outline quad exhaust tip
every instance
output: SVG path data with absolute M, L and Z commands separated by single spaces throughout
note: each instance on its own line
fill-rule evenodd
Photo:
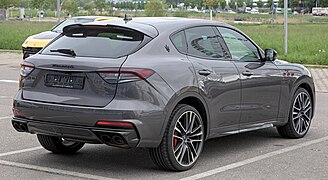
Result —
M 115 144 L 121 145 L 125 144 L 125 140 L 120 136 L 114 135 L 112 138 Z
M 100 132 L 98 133 L 97 133 L 100 140 L 104 143 L 108 145 L 113 146 L 123 147 L 128 146 L 127 142 L 126 141 L 121 135 L 112 133 L 104 133 Z
M 15 129 L 16 130 L 19 132 L 28 132 L 28 128 L 26 123 L 18 122 L 13 122 L 13 124 L 12 122 L 13 126 Z
M 113 142 L 112 138 L 108 135 L 104 134 L 100 136 L 100 138 L 104 143 L 108 144 L 112 144 Z

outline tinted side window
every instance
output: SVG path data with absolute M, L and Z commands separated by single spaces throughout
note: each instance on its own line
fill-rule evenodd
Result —
M 179 32 L 171 36 L 171 40 L 172 42 L 179 52 L 186 54 L 187 52 L 187 47 L 185 37 L 184 31 L 180 31 L 182 32 Z
M 231 29 L 221 27 L 217 27 L 220 32 L 229 50 L 233 60 L 248 61 L 259 61 L 260 58 L 257 47 L 250 42 L 247 38 L 238 32 Z
M 209 26 L 204 26 L 206 27 L 198 27 L 192 28 L 185 30 L 186 38 L 187 38 L 188 52 L 189 55 L 195 56 L 203 58 L 211 58 L 209 59 L 223 58 L 224 56 L 223 49 L 220 43 L 219 42 L 218 37 L 215 33 L 213 28 Z

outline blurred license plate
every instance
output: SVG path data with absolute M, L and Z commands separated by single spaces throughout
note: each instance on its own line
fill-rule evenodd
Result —
M 45 80 L 45 85 L 51 87 L 69 88 L 72 89 L 83 89 L 84 83 L 84 79 L 86 78 L 79 76 L 61 75 L 59 75 L 47 74 Z

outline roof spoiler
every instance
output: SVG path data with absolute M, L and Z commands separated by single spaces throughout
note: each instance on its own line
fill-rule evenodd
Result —
M 103 25 L 88 25 L 76 24 L 72 24 L 74 25 L 69 25 L 64 27 L 63 30 L 62 34 L 63 34 L 67 36 L 72 36 L 72 34 L 80 33 L 84 33 L 83 32 L 88 30 L 89 29 L 95 28 L 100 29 L 109 28 L 113 26 Z
M 106 28 L 123 29 L 127 30 L 136 31 L 140 33 L 144 34 L 152 38 L 156 37 L 157 36 L 157 32 L 156 34 L 149 31 L 146 31 L 141 28 L 126 26 L 127 25 L 113 24 L 102 25 L 98 24 L 72 24 L 74 25 L 69 25 L 64 27 L 63 30 L 62 34 L 63 34 L 66 36 L 71 36 L 74 34 L 82 33 L 85 31 L 86 31 L 91 28 L 99 28 L 97 29 Z M 141 24 L 140 24 L 139 26 L 145 26 Z

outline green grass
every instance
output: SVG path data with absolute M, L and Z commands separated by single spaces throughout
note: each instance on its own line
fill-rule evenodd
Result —
M 284 56 L 284 34 L 283 25 L 274 25 L 273 27 L 270 25 L 235 25 L 249 36 L 264 49 L 267 48 L 272 48 L 278 51 L 278 59 L 283 59 L 291 62 L 295 62 L 305 64 L 320 64 L 328 65 L 328 24 L 310 24 L 289 24 L 288 55 L 286 59 Z M 21 50 L 21 45 L 28 36 L 44 31 L 50 30 L 55 24 L 54 22 L 39 22 L 17 21 L 0 21 L 0 49 L 15 50 Z
M 0 49 L 14 50 L 18 50 L 21 49 L 21 46 L 24 41 L 28 36 L 44 31 L 50 30 L 55 24 L 56 23 L 48 22 L 38 22 L 18 21 L 10 21 L 8 22 L 4 21 L 0 21 Z
M 289 30 L 288 43 L 288 54 L 286 59 L 284 56 L 284 32 L 283 25 L 276 25 L 272 27 L 271 25 L 238 25 L 237 27 L 248 35 L 257 43 L 264 49 L 267 48 L 272 48 L 278 51 L 278 59 L 284 59 L 290 62 L 294 62 L 304 64 L 328 64 L 328 45 L 327 41 L 328 39 L 328 24 L 290 24 L 288 30 Z

